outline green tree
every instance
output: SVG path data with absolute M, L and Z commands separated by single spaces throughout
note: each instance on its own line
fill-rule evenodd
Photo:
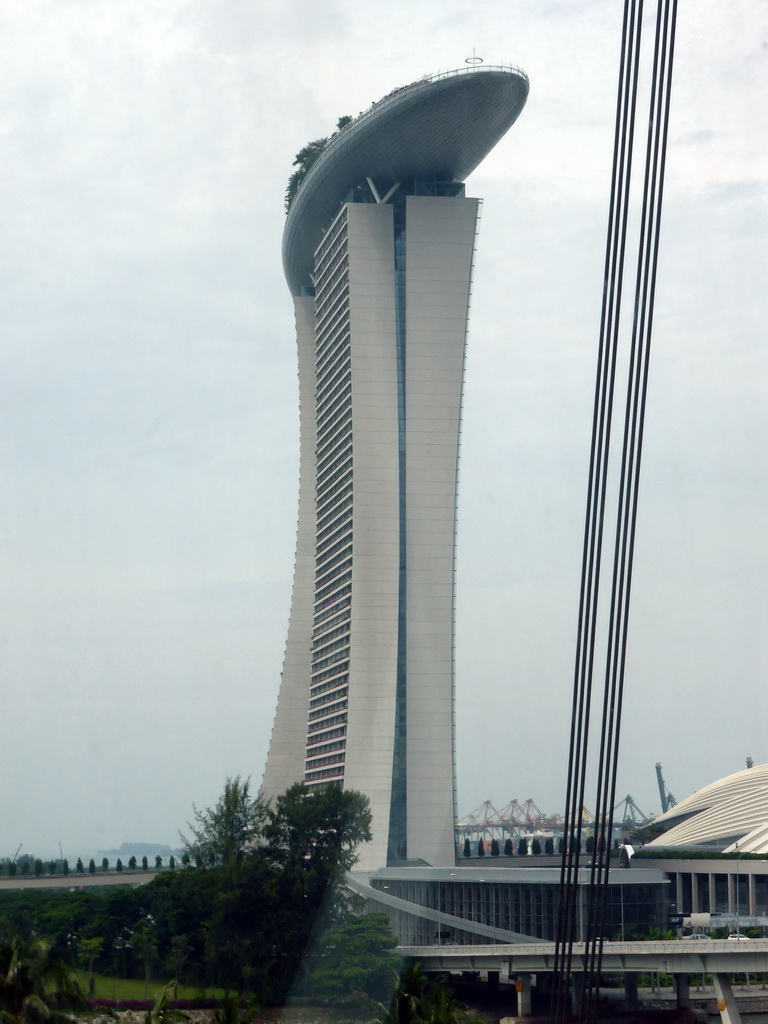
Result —
M 532 854 L 537 856 L 541 854 L 541 845 L 540 841 L 538 837 L 534 837 L 531 844 L 531 850 Z
M 493 837 L 491 843 L 491 851 L 490 849 L 491 856 L 496 857 L 500 856 L 500 850 L 498 841 L 496 837 Z
M 504 848 L 504 856 L 513 856 L 514 853 L 512 839 L 508 836 L 505 841 Z
M 36 877 L 41 877 L 43 874 L 43 863 L 41 859 L 36 859 L 34 865 L 34 872 Z
M 109 868 L 109 863 L 108 858 L 104 857 L 102 860 L 101 867 L 103 872 L 108 872 Z
M 485 857 L 485 844 L 482 838 L 478 840 L 477 847 L 477 857 Z
M 312 971 L 309 979 L 312 990 L 323 999 L 341 1000 L 361 991 L 374 998 L 385 999 L 390 977 L 400 961 L 394 952 L 398 939 L 391 933 L 386 913 L 375 913 L 354 918 L 350 923 L 329 930 L 322 934 L 315 948 L 313 958 L 320 965 Z
M 193 805 L 194 821 L 187 824 L 193 838 L 187 839 L 182 833 L 181 838 L 187 853 L 200 860 L 203 865 L 209 867 L 240 861 L 248 849 L 252 847 L 260 833 L 266 810 L 259 800 L 250 795 L 250 779 L 242 780 L 240 775 L 226 780 L 223 794 L 214 807 L 201 810 Z
M 93 998 L 95 983 L 93 974 L 95 961 L 103 953 L 104 941 L 102 937 L 83 938 L 79 944 L 78 956 L 82 965 L 88 972 L 88 996 Z
M 8 865 L 8 877 L 15 877 L 17 874 L 17 865 L 15 861 L 10 861 Z
M 142 857 L 142 869 L 145 871 L 149 870 L 148 869 L 148 859 L 146 855 Z
M 130 870 L 135 870 L 137 866 L 137 858 L 133 855 L 129 858 L 128 866 Z
M 55 860 L 51 860 L 49 864 L 49 873 L 52 874 L 56 874 L 57 868 L 57 864 Z
M 438 979 L 429 987 L 425 1010 L 425 1017 L 428 1024 L 484 1024 L 484 1018 L 468 1010 L 465 1004 L 454 997 L 452 990 L 448 987 L 442 979 Z
M 545 854 L 552 855 L 554 854 L 554 842 L 553 837 L 548 837 L 545 839 L 544 850 Z
M 169 860 L 169 869 L 174 870 L 176 865 L 175 858 L 173 855 L 170 855 Z
M 21 872 L 22 876 L 28 876 L 31 872 L 30 861 L 26 859 L 22 861 L 21 868 Z
M 122 861 L 119 857 L 116 862 L 115 870 L 118 872 L 122 872 L 123 870 L 123 865 Z
M 84 866 L 81 858 L 78 857 L 76 864 L 76 873 L 84 873 Z
M 594 853 L 595 849 L 595 839 L 594 834 L 589 834 L 591 835 L 587 836 L 585 847 L 587 853 Z
M 466 837 L 464 843 L 463 851 L 463 855 L 466 859 L 471 857 L 471 846 L 469 837 Z
M 190 957 L 191 949 L 190 941 L 188 935 L 176 935 L 171 939 L 170 948 L 166 963 L 166 967 L 170 972 L 173 978 L 174 996 L 176 1000 L 178 993 L 178 983 L 182 980 L 184 968 Z
M 527 856 L 528 852 L 528 846 L 527 841 L 524 836 L 519 839 L 517 853 L 521 856 Z
M 144 972 L 144 998 L 147 998 L 152 966 L 157 956 L 157 932 L 154 917 L 148 913 L 133 927 L 132 944 L 143 964 Z
M 181 858 L 182 866 L 186 868 L 190 866 L 191 861 L 189 853 L 185 850 L 183 853 Z
M 162 867 L 162 856 L 160 855 L 156 855 L 155 860 L 155 869 L 158 870 Z
M 286 191 L 285 202 L 286 211 L 288 210 L 300 186 L 310 169 L 325 150 L 330 140 L 326 138 L 321 138 L 308 143 L 296 156 L 292 164 L 298 169 L 291 174 Z M 337 123 L 337 131 L 347 126 L 353 119 L 348 116 L 342 116 Z
M 89 864 L 88 869 L 90 874 L 94 874 L 96 870 L 95 860 L 92 857 L 89 861 Z
M 274 806 L 266 809 L 267 822 L 263 830 L 268 854 L 280 864 L 300 864 L 310 871 L 326 871 L 333 880 L 339 880 L 355 865 L 357 845 L 371 839 L 371 815 L 367 798 L 354 790 L 345 790 L 336 784 L 311 792 L 301 783 L 297 783 L 276 799 Z
M 13 934 L 0 940 L 0 1016 L 6 1024 L 33 1024 L 40 1021 L 56 1022 L 69 1019 L 63 1011 L 80 1004 L 80 993 L 72 971 L 60 957 L 53 952 L 50 940 L 40 937 L 26 940 L 18 934 Z
M 65 858 L 63 861 L 62 872 L 65 876 L 69 874 L 69 864 L 67 859 Z
M 380 1004 L 374 1019 L 379 1024 L 424 1024 L 427 1019 L 426 1005 L 427 979 L 418 963 L 410 963 L 396 979 L 388 1009 Z

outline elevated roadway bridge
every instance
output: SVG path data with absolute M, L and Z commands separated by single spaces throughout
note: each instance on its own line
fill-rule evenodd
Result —
M 625 975 L 625 987 L 630 1005 L 637 989 L 637 974 L 655 972 L 670 973 L 675 979 L 678 1007 L 689 1005 L 689 979 L 691 974 L 711 974 L 723 1024 L 739 1024 L 740 1018 L 730 983 L 731 974 L 768 973 L 768 939 L 740 941 L 728 940 L 682 940 L 676 941 L 604 942 L 602 967 L 603 973 L 621 973 Z M 551 942 L 517 944 L 494 944 L 471 946 L 421 946 L 399 947 L 398 951 L 405 959 L 419 962 L 425 971 L 434 972 L 494 971 L 501 980 L 515 982 L 518 996 L 518 1017 L 531 1013 L 530 992 L 531 974 L 552 974 L 555 966 L 555 944 Z M 574 943 L 571 976 L 576 979 L 585 968 L 586 956 L 584 943 Z M 573 991 L 576 998 L 579 985 L 574 985 Z

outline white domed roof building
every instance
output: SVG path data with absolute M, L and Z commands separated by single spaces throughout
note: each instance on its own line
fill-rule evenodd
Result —
M 706 786 L 682 801 L 654 820 L 654 826 L 665 825 L 666 831 L 647 845 L 661 848 L 680 847 L 743 853 L 768 854 L 768 765 L 761 765 L 739 771 Z

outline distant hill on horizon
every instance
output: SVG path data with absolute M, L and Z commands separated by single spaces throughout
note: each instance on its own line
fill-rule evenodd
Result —
M 173 848 L 168 845 L 146 842 L 125 842 L 117 849 L 107 849 L 98 851 L 101 856 L 116 858 L 121 858 L 134 856 L 138 858 L 143 856 L 152 857 L 159 855 L 165 859 L 172 855 L 178 858 L 182 855 L 183 850 L 179 848 Z

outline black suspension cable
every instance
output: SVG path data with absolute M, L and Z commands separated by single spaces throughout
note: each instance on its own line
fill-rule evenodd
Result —
M 595 844 L 589 875 L 587 928 L 578 1006 L 578 1020 L 594 1020 L 600 973 L 622 707 L 639 484 L 668 131 L 677 0 L 658 0 L 638 251 L 616 522 L 596 793 Z M 564 830 L 566 847 L 563 855 L 551 1020 L 561 1022 L 566 1014 L 577 923 L 578 882 L 596 636 L 605 508 L 630 188 L 642 17 L 642 0 L 625 0 L 610 202 L 583 553 Z
M 619 80 L 617 93 L 614 150 L 597 368 L 581 582 L 564 830 L 565 846 L 562 864 L 553 997 L 553 1020 L 562 1021 L 566 1012 L 574 942 L 578 926 L 577 917 L 578 877 L 582 830 L 591 694 L 605 502 L 620 307 L 624 265 L 633 134 L 637 91 L 637 77 L 642 21 L 642 0 L 625 0 Z

